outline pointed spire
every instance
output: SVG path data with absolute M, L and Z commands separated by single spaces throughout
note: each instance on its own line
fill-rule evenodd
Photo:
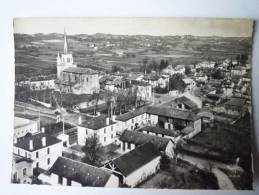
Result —
M 64 30 L 64 54 L 67 54 L 68 50 L 68 48 L 67 41 L 65 27 Z

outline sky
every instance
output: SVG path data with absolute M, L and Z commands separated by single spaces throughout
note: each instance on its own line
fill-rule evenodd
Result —
M 36 18 L 14 18 L 14 32 L 17 33 L 33 34 L 38 33 L 63 33 L 65 27 L 67 34 L 85 34 L 106 33 L 120 35 L 140 35 L 140 34 L 160 36 L 169 35 L 183 35 L 206 36 L 240 37 L 248 37 L 252 36 L 253 26 L 253 21 L 248 19 L 220 19 L 198 18 L 181 18 L 159 17 L 155 18 L 149 17 L 150 18 L 144 17 L 140 18 L 136 17 L 85 17 L 55 18 Z

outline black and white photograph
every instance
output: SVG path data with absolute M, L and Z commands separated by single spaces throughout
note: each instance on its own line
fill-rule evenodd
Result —
M 22 17 L 13 19 L 15 57 L 14 106 L 14 115 L 11 184 L 34 184 L 41 185 L 122 188 L 169 189 L 253 190 L 253 172 L 252 137 L 253 125 L 251 71 L 252 48 L 254 21 L 249 19 L 177 17 Z

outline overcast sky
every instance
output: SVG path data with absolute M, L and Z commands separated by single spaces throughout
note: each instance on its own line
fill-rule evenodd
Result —
M 21 33 L 31 34 L 40 33 L 63 33 L 65 26 L 67 34 L 86 34 L 105 33 L 127 35 L 147 34 L 148 35 L 186 35 L 209 36 L 240 37 L 248 37 L 252 35 L 253 25 L 253 21 L 246 19 L 217 19 L 195 18 L 131 18 L 99 17 L 77 18 L 74 17 L 70 18 L 19 18 L 14 19 L 14 33 Z

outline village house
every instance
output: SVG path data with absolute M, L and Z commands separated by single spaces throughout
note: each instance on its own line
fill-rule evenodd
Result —
M 193 79 L 189 78 L 186 78 L 182 79 L 186 86 L 185 89 L 185 91 L 191 91 L 196 87 L 196 83 Z
M 15 116 L 14 119 L 14 128 L 13 139 L 13 143 L 17 143 L 20 140 L 27 134 L 33 134 L 37 132 L 38 132 L 39 128 L 39 124 L 38 117 L 31 119 L 29 119 L 21 117 Z
M 12 178 L 11 178 L 13 183 L 26 183 L 30 184 L 32 181 L 33 171 L 32 162 L 34 162 L 30 159 L 16 155 L 14 153 L 12 163 Z
M 246 74 L 246 67 L 240 66 L 236 66 L 232 69 L 231 70 L 231 75 L 234 76 L 242 76 Z
M 24 157 L 29 159 L 32 160 L 32 167 L 35 168 L 40 168 L 46 170 L 50 168 L 59 156 L 62 156 L 62 150 L 63 148 L 62 141 L 54 137 L 44 133 L 45 132 L 43 132 L 35 134 L 26 136 L 24 139 L 14 144 L 13 153 L 18 156 Z
M 173 100 L 171 104 L 171 107 L 177 109 L 185 111 L 189 111 L 196 110 L 198 108 L 196 104 L 193 101 L 188 98 L 184 96 L 180 96 L 182 97 L 179 97 Z
M 160 153 L 152 143 L 145 143 L 126 153 L 110 161 L 106 164 L 105 163 L 105 167 L 111 170 L 119 178 L 120 184 L 123 184 L 130 187 L 134 187 L 145 180 L 150 176 L 156 173 L 160 168 Z
M 158 121 L 158 117 L 154 115 L 147 115 L 146 111 L 146 107 L 142 107 L 133 111 L 128 112 L 120 115 L 116 117 L 116 121 L 117 121 L 119 126 L 120 132 L 127 129 L 128 130 L 133 130 L 146 125 L 152 125 L 152 126 L 156 125 Z
M 205 61 L 201 62 L 197 64 L 196 65 L 196 69 L 205 68 L 211 69 L 215 67 L 215 62 L 211 61 Z
M 100 187 L 119 187 L 119 183 L 118 179 L 110 170 L 96 167 L 88 164 L 63 157 L 58 157 L 58 158 L 51 168 L 47 172 L 39 174 L 38 179 L 42 181 L 43 184 L 51 185 L 68 186 L 77 186 Z
M 79 116 L 77 129 L 78 139 L 78 144 L 81 145 L 85 145 L 86 138 L 88 138 L 94 135 L 95 134 L 98 136 L 100 143 L 104 146 L 112 143 L 116 141 L 117 140 L 116 135 L 116 134 L 119 128 L 119 126 L 115 121 L 115 116 L 112 116 L 112 118 L 110 118 L 106 116 L 101 115 L 92 118 L 83 122 L 82 121 Z
M 134 149 L 138 146 L 149 142 L 153 143 L 156 148 L 161 152 L 164 152 L 167 156 L 172 157 L 174 154 L 173 147 L 174 149 L 174 143 L 171 138 L 161 137 L 157 135 L 153 135 L 145 133 L 139 132 L 141 131 L 136 131 L 124 130 L 124 131 L 120 137 L 119 136 L 120 146 L 120 151 L 123 153 L 128 152 Z
M 170 75 L 179 74 L 183 74 L 181 75 L 185 74 L 185 65 L 178 65 L 174 68 L 173 69 L 172 65 L 167 66 L 164 70 L 163 68 L 162 73 L 168 74 Z
M 136 92 L 136 96 L 141 100 L 147 101 L 151 101 L 153 97 L 152 94 L 152 86 L 149 84 L 145 82 L 138 82 L 140 81 L 134 82 L 132 80 L 131 84 L 132 82 L 132 90 Z

